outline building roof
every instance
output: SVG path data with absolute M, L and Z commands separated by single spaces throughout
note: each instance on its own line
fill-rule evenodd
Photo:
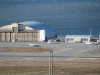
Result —
M 21 22 L 17 24 L 22 24 L 30 27 L 36 30 L 45 30 L 46 32 L 46 36 L 48 36 L 56 34 L 56 33 L 53 29 L 46 25 L 39 22 L 31 21 L 24 21 L 26 22 Z
M 66 35 L 66 37 L 92 37 L 92 35 Z
M 13 32 L 13 30 L 5 29 L 0 29 L 0 32 Z

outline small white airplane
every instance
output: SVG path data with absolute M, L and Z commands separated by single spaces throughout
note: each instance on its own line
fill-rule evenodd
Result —
M 94 44 L 91 42 L 87 42 L 84 44 Z
M 84 44 L 93 44 L 98 45 L 98 42 L 87 42 Z
M 29 44 L 30 46 L 39 47 L 39 44 L 33 44 L 29 42 Z
M 92 42 L 92 44 L 98 45 L 98 42 Z

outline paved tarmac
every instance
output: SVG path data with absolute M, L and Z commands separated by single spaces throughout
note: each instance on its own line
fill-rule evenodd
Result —
M 69 61 L 67 60 L 71 61 L 73 57 L 74 58 L 76 59 L 78 56 L 78 58 L 82 57 L 83 59 L 83 57 L 87 58 L 91 58 L 91 57 L 95 58 L 99 58 L 100 56 L 100 44 L 96 45 L 92 44 L 93 45 L 87 45 L 83 43 L 68 43 L 62 42 L 54 44 L 49 44 L 45 42 L 41 42 L 39 43 L 38 43 L 40 47 L 47 48 L 51 48 L 53 51 L 53 60 L 58 61 Z M 46 52 L 38 53 L 25 53 L 27 52 L 23 53 L 10 53 L 12 52 L 8 53 L 5 53 L 1 52 L 0 55 L 0 61 L 7 60 L 29 60 L 42 61 L 40 60 L 44 61 L 48 61 L 49 60 L 49 56 L 50 52 L 48 51 L 44 51 Z M 34 46 L 29 46 L 29 43 L 29 42 L 0 42 L 0 49 L 2 49 L 3 47 L 32 47 Z M 94 60 L 90 59 L 86 60 L 88 59 L 85 60 L 88 61 L 100 61 L 100 59 L 92 59 Z M 30 43 L 34 43 L 35 42 L 31 42 Z

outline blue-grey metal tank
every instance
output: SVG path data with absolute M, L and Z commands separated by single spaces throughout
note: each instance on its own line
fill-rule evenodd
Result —
M 22 24 L 30 27 L 36 30 L 45 30 L 46 34 L 46 36 L 54 35 L 57 34 L 53 29 L 46 25 L 39 22 L 31 21 L 24 21 L 26 22 L 21 22 L 18 24 Z

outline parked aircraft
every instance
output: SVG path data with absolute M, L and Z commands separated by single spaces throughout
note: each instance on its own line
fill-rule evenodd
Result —
M 52 40 L 51 38 L 50 41 L 49 39 L 47 43 L 52 44 L 59 44 L 62 43 L 57 40 L 59 39 Z
M 33 44 L 29 42 L 29 44 L 30 46 L 39 47 L 39 44 Z
M 98 42 L 92 42 L 92 44 L 98 45 Z
M 84 44 L 94 44 L 91 42 L 87 42 Z
M 91 44 L 98 45 L 98 41 L 96 42 L 92 42 L 94 41 L 90 42 L 86 42 L 85 44 Z

